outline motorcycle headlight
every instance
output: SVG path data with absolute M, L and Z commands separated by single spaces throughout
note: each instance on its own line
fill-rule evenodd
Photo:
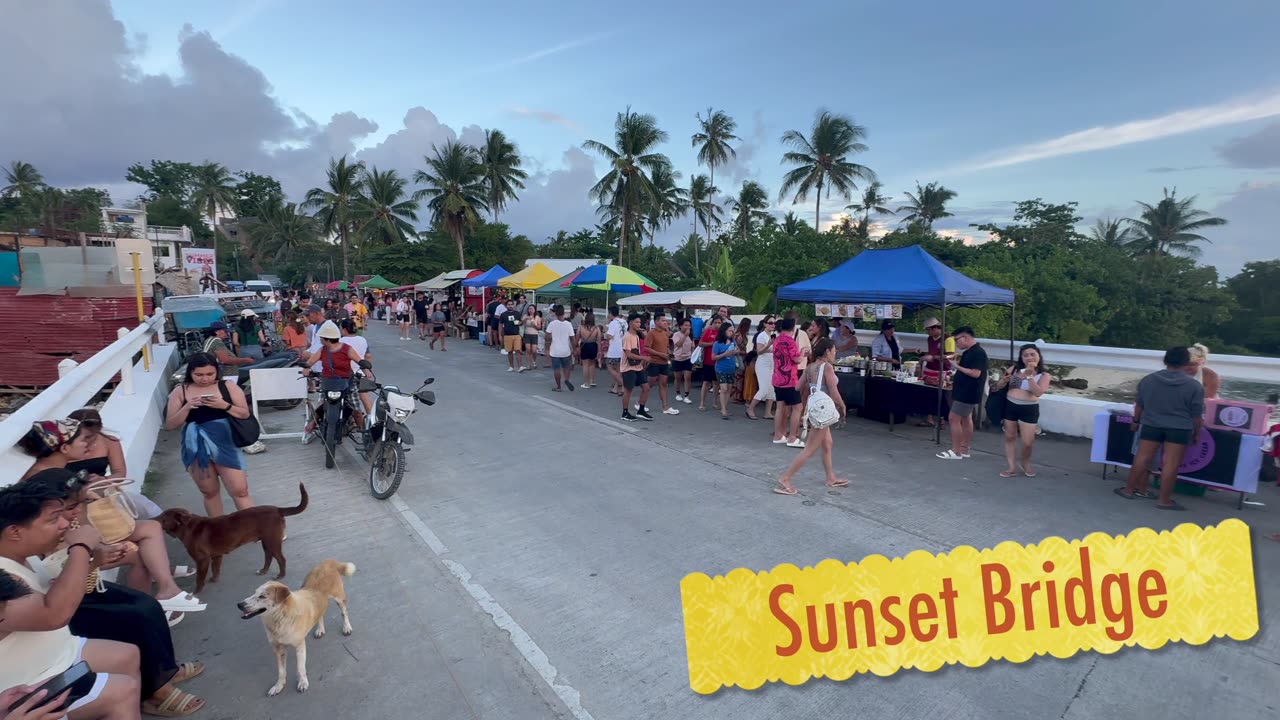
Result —
M 329 391 L 326 393 L 329 400 L 337 400 L 341 398 L 343 394 L 341 391 Z
M 393 418 L 397 421 L 402 421 L 408 417 L 413 411 L 406 409 L 397 408 L 393 410 Z

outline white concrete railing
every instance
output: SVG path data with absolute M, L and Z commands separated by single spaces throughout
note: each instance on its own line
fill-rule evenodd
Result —
M 154 316 L 132 330 L 122 330 L 119 339 L 78 366 L 69 360 L 60 365 L 60 372 L 67 370 L 58 381 L 0 423 L 0 488 L 16 482 L 33 463 L 33 459 L 17 449 L 16 443 L 38 421 L 65 418 L 70 412 L 83 407 L 119 373 L 122 380 L 101 410 L 105 427 L 120 438 L 125 451 L 129 474 L 140 482 L 150 463 L 160 429 L 169 385 L 168 378 L 176 358 L 176 346 L 164 342 L 164 314 L 158 309 Z M 146 345 L 150 345 L 151 357 L 150 371 L 140 362 L 134 366 L 131 359 Z M 151 344 L 153 336 L 158 336 L 161 344 Z
M 1162 360 L 1164 351 L 1059 344 L 1036 341 L 1036 345 L 1044 351 L 1046 359 L 1049 364 L 1129 370 L 1140 372 L 1153 372 L 1163 368 Z M 1280 358 L 1216 354 L 1210 354 L 1209 364 L 1221 377 L 1244 380 L 1280 383 Z M 979 338 L 992 360 L 1008 357 L 1009 339 Z M 896 335 L 903 349 L 922 350 L 926 347 L 926 336 L 922 334 L 897 332 Z M 869 348 L 878 332 L 874 330 L 858 329 L 859 346 Z M 1030 341 L 1014 341 L 1015 348 Z

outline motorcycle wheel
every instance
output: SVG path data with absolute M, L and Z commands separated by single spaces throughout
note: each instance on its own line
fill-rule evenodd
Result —
M 371 493 L 376 499 L 385 500 L 395 494 L 402 480 L 405 470 L 405 454 L 403 448 L 396 442 L 386 442 L 375 445 L 370 455 L 371 461 L 370 466 L 369 481 Z
M 294 399 L 274 401 L 270 401 L 268 407 L 278 410 L 289 410 L 297 407 L 302 403 L 302 399 L 295 398 Z

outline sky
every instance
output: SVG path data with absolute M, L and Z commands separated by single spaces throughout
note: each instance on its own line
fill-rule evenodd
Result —
M 455 2 L 292 0 L 45 0 L 0 0 L 0 43 L 8 57 L 0 66 L 0 163 L 31 161 L 53 185 L 105 187 L 122 203 L 140 191 L 123 180 L 126 166 L 155 159 L 216 162 L 277 177 L 294 200 L 321 181 L 329 158 L 349 153 L 371 165 L 412 174 L 432 146 L 454 138 L 478 143 L 485 128 L 500 128 L 517 144 L 532 178 L 502 220 L 535 241 L 595 224 L 587 191 L 606 168 L 581 144 L 591 138 L 613 146 L 613 119 L 625 108 L 654 115 L 670 138 L 661 148 L 687 180 L 700 169 L 690 139 L 709 106 L 726 111 L 738 122 L 737 159 L 717 172 L 716 184 L 729 196 L 748 178 L 765 185 L 777 215 L 792 209 L 812 223 L 815 203 L 779 198 L 783 131 L 807 131 L 820 108 L 849 116 L 866 128 L 869 150 L 853 159 L 872 168 L 898 205 L 915 184 L 936 181 L 959 193 L 936 230 L 982 240 L 968 224 L 1006 221 L 1018 200 L 1077 201 L 1083 229 L 1101 217 L 1129 217 L 1173 188 L 1230 224 L 1208 230 L 1203 260 L 1229 276 L 1246 262 L 1280 257 L 1280 49 L 1274 42 L 1280 7 L 1274 0 L 1148 0 L 1030 3 L 1011 0 L 787 2 L 677 3 L 654 0 L 620 14 L 585 0 Z M 849 199 L 823 199 L 822 226 L 834 223 Z M 687 229 L 679 224 L 658 240 L 672 246 Z

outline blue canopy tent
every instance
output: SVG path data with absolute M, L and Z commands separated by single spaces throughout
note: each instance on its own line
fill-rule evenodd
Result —
M 499 287 L 498 281 L 512 274 L 499 264 L 497 264 L 488 270 L 476 276 L 462 280 L 462 287 L 477 287 L 482 288 L 481 299 L 481 310 L 487 303 L 487 289 Z M 480 338 L 484 338 L 483 326 Z
M 820 303 L 866 303 L 940 307 L 945 330 L 947 306 L 1009 305 L 1010 309 L 1010 360 L 1014 359 L 1015 292 L 977 281 L 942 263 L 917 244 L 904 248 L 863 251 L 841 265 L 823 274 L 779 289 L 778 299 Z M 939 383 L 938 401 L 939 419 L 942 405 L 942 387 Z M 935 437 L 940 442 L 940 426 Z

